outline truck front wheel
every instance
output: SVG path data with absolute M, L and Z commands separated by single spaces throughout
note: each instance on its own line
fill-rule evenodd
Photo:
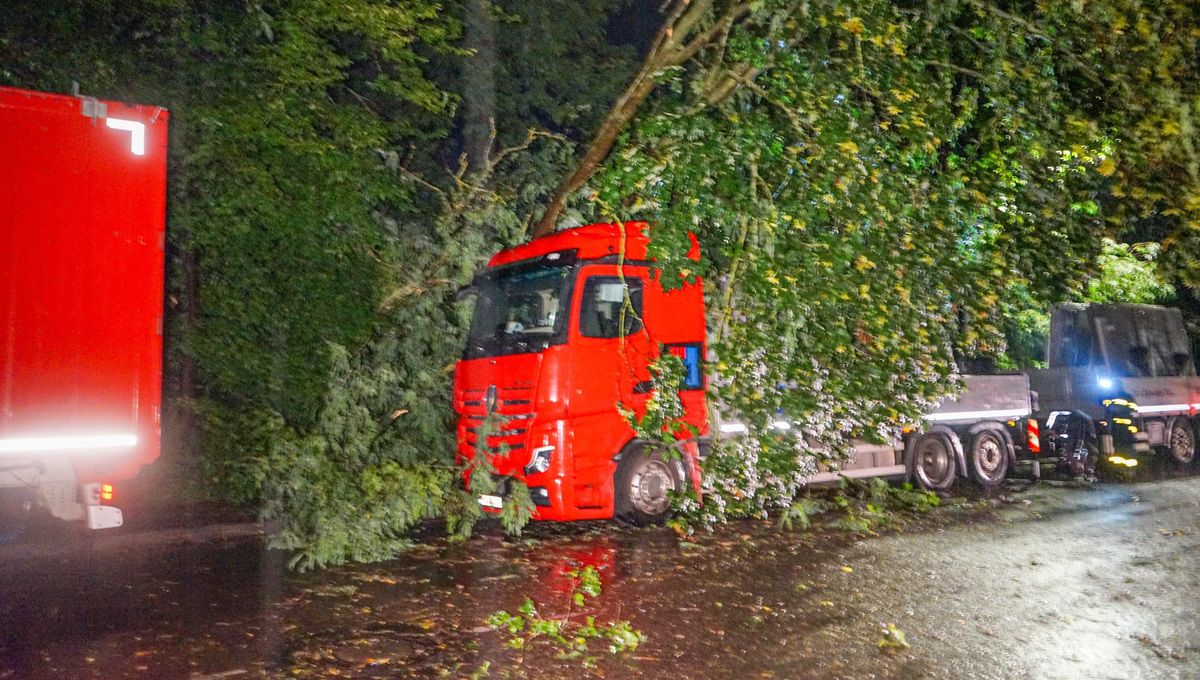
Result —
M 966 462 L 971 477 L 976 483 L 985 488 L 997 487 L 1006 477 L 1009 466 L 1008 448 L 1003 436 L 1000 432 L 994 429 L 982 429 L 973 436 Z
M 921 434 L 914 445 L 912 467 L 914 478 L 920 487 L 928 491 L 944 492 L 951 488 L 958 476 L 951 442 L 945 435 L 937 432 Z
M 615 475 L 615 515 L 638 526 L 664 522 L 670 516 L 671 506 L 670 492 L 682 490 L 686 476 L 681 460 L 668 458 L 662 450 L 643 446 L 628 448 L 621 457 Z

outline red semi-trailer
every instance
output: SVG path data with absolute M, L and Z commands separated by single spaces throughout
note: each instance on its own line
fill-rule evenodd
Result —
M 454 389 L 460 459 L 470 459 L 482 450 L 493 462 L 500 492 L 478 497 L 486 509 L 502 509 L 507 484 L 516 479 L 529 485 L 536 518 L 560 520 L 621 517 L 640 523 L 662 520 L 669 514 L 671 490 L 700 489 L 699 460 L 712 438 L 746 435 L 749 427 L 710 406 L 705 394 L 706 325 L 703 292 L 698 282 L 665 292 L 647 256 L 647 224 L 592 224 L 562 231 L 498 253 L 468 289 L 478 295 L 466 351 L 457 368 Z M 810 484 L 828 483 L 844 477 L 907 479 L 928 490 L 944 492 L 963 477 L 987 488 L 1001 484 L 1019 462 L 1029 462 L 1036 478 L 1043 460 L 1074 476 L 1087 474 L 1096 465 L 1136 467 L 1137 457 L 1157 447 L 1182 466 L 1193 463 L 1200 438 L 1200 386 L 1179 311 L 1143 305 L 1063 305 L 1053 309 L 1048 368 L 1001 375 L 963 375 L 963 391 L 926 414 L 922 424 L 883 444 L 854 443 L 851 458 L 807 476 Z M 639 439 L 617 405 L 644 416 L 652 387 L 650 365 L 665 351 L 684 361 L 683 419 L 689 426 L 672 446 Z M 804 437 L 783 415 L 771 424 L 780 436 Z
M 518 479 L 529 486 L 537 519 L 565 520 L 622 517 L 640 524 L 664 519 L 670 511 L 669 491 L 700 487 L 699 457 L 714 436 L 740 436 L 748 427 L 708 407 L 704 369 L 707 340 L 703 293 L 699 281 L 665 292 L 647 258 L 647 224 L 591 224 L 562 231 L 498 253 L 468 289 L 477 296 L 468 345 L 455 373 L 454 405 L 458 415 L 458 456 L 469 460 L 483 450 L 491 459 L 500 483 L 500 493 L 479 496 L 480 503 L 493 511 L 504 507 L 505 484 Z M 846 477 L 908 478 L 926 489 L 944 491 L 962 476 L 988 487 L 1001 483 L 1018 459 L 1041 451 L 1027 376 L 1006 376 L 966 376 L 966 392 L 927 415 L 928 425 L 883 446 L 857 442 L 853 457 L 837 468 L 815 471 L 808 482 L 823 483 Z M 639 439 L 616 405 L 644 415 L 652 385 L 649 365 L 663 352 L 675 353 L 684 363 L 683 419 L 694 431 L 681 433 L 673 446 Z M 772 425 L 783 435 L 802 436 L 784 419 Z M 695 242 L 691 257 L 700 256 Z
M 0 507 L 10 524 L 31 505 L 38 504 L 60 519 L 85 522 L 91 529 L 120 526 L 119 486 L 159 455 L 167 135 L 168 112 L 161 108 L 0 87 Z

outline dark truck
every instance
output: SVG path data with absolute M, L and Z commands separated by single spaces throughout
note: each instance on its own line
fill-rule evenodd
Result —
M 1066 304 L 1053 309 L 1046 368 L 1028 371 L 1031 387 L 1036 391 L 1051 441 L 1072 440 L 1100 463 L 1133 468 L 1145 454 L 1156 451 L 1169 456 L 1174 463 L 1186 466 L 1194 461 L 1200 402 L 1200 385 L 1180 310 L 1157 306 L 1124 304 Z

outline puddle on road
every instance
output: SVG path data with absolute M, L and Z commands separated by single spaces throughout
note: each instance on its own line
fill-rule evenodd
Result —
M 491 661 L 491 677 L 578 677 L 580 660 L 562 661 L 554 644 L 535 644 L 523 653 L 507 648 L 505 636 L 485 626 L 488 616 L 499 610 L 515 611 L 528 596 L 545 618 L 579 620 L 593 615 L 600 623 L 627 619 L 648 638 L 634 653 L 611 656 L 600 639 L 592 642 L 596 676 L 618 673 L 626 677 L 721 677 L 730 664 L 745 666 L 744 650 L 759 647 L 765 629 L 782 644 L 818 630 L 840 610 L 824 602 L 822 579 L 845 578 L 836 554 L 850 539 L 781 534 L 766 524 L 735 525 L 685 544 L 666 529 L 633 530 L 606 526 L 536 526 L 525 541 L 483 535 L 462 546 L 438 541 L 385 563 L 336 568 L 312 574 L 286 574 L 281 553 L 263 550 L 258 542 L 188 547 L 151 555 L 83 555 L 37 571 L 11 571 L 0 577 L 0 678 L 182 676 L 211 674 L 300 676 L 337 674 L 364 677 L 462 677 Z M 590 565 L 598 574 L 603 592 L 580 608 L 573 601 L 577 572 Z M 766 656 L 756 662 L 769 668 Z
M 597 674 L 630 677 L 724 677 L 730 664 L 745 665 L 744 651 L 761 645 L 764 628 L 782 638 L 803 635 L 820 627 L 833 612 L 798 614 L 821 588 L 804 582 L 820 580 L 817 565 L 830 559 L 829 548 L 818 550 L 797 537 L 754 526 L 750 532 L 723 531 L 682 547 L 678 538 L 666 530 L 624 530 L 544 535 L 527 543 L 511 544 L 487 536 L 468 546 L 446 546 L 394 562 L 315 575 L 304 579 L 309 592 L 352 583 L 356 588 L 318 613 L 303 600 L 292 605 L 302 630 L 329 630 L 305 639 L 293 660 L 301 669 L 324 673 L 339 662 L 357 665 L 357 674 L 464 677 L 488 661 L 496 678 L 508 671 L 519 677 L 575 677 L 581 672 L 580 660 L 558 660 L 559 647 L 543 641 L 522 652 L 506 648 L 506 637 L 483 624 L 497 610 L 515 611 L 529 597 L 543 618 L 581 622 L 589 615 L 601 623 L 627 619 L 648 638 L 635 652 L 614 658 L 600 640 L 591 643 Z M 579 570 L 595 568 L 601 583 L 602 593 L 581 608 L 572 601 Z

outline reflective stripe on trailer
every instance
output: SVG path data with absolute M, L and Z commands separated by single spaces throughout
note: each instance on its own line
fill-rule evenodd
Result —
M 1200 411 L 1200 404 L 1195 404 L 1182 403 L 1178 404 L 1173 404 L 1145 406 L 1141 405 L 1137 406 L 1137 413 L 1142 414 L 1180 412 L 1185 412 Z
M 1002 420 L 1027 417 L 1031 412 L 1027 409 L 1000 409 L 996 410 L 967 411 L 929 414 L 926 418 L 930 421 L 977 420 L 984 420 L 989 419 Z

